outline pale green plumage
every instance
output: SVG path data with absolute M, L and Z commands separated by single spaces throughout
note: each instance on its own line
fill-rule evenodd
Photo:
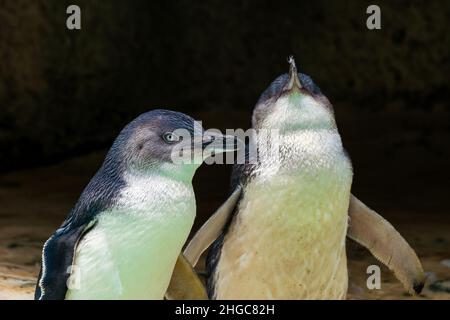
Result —
M 173 267 L 192 226 L 195 215 L 195 197 L 190 182 L 177 181 L 167 177 L 156 176 L 150 177 L 142 177 L 134 176 L 127 179 L 128 187 L 123 190 L 117 208 L 98 214 L 96 226 L 81 241 L 76 250 L 75 261 L 77 276 L 72 278 L 72 285 L 75 284 L 79 287 L 67 290 L 66 299 L 162 299 L 169 283 Z

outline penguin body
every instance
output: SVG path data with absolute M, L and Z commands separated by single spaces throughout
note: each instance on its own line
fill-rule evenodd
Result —
M 181 113 L 165 110 L 155 110 L 141 115 L 125 127 L 116 139 L 100 169 L 89 183 L 66 220 L 45 243 L 42 254 L 42 265 L 35 294 L 35 299 L 162 299 L 169 285 L 171 275 L 194 220 L 196 205 L 191 181 L 196 169 L 200 166 L 201 161 L 181 162 L 173 161 L 174 150 L 181 147 L 201 158 L 203 149 L 210 146 L 213 141 L 222 141 L 218 135 L 213 138 L 203 135 L 203 130 L 196 127 L 192 118 Z M 201 286 L 194 272 L 184 265 L 181 269 L 187 277 L 194 277 L 189 283 Z M 183 130 L 189 135 L 189 139 L 178 135 L 176 130 Z M 192 149 L 192 139 L 200 142 L 200 148 Z M 221 144 L 214 152 L 226 152 Z M 201 292 L 198 288 L 191 288 L 192 291 Z
M 294 166 L 277 172 L 275 176 L 268 176 L 257 174 L 244 186 L 245 190 L 234 218 L 224 238 L 217 263 L 208 281 L 211 297 L 218 299 L 312 299 L 325 298 L 338 299 L 344 297 L 347 291 L 347 271 L 345 245 L 347 226 L 347 214 L 351 180 L 351 168 L 346 158 L 332 160 L 339 162 L 334 169 L 321 166 L 305 172 L 297 171 Z M 287 163 L 283 161 L 282 166 L 288 167 Z
M 347 226 L 347 216 L 352 178 L 352 170 L 350 162 L 344 151 L 330 108 L 317 102 L 311 95 L 296 87 L 276 99 L 268 112 L 254 123 L 254 128 L 278 131 L 279 153 L 276 158 L 266 157 L 250 168 L 249 177 L 243 186 L 244 191 L 232 221 L 225 235 L 216 261 L 208 260 L 212 267 L 208 280 L 210 296 L 219 299 L 314 299 L 327 298 L 336 299 L 345 297 L 347 289 L 347 271 L 345 245 Z
M 348 277 L 345 241 L 348 236 L 367 248 L 394 272 L 410 293 L 420 292 L 424 281 L 423 269 L 415 253 L 397 231 L 383 218 L 367 207 L 351 194 L 352 172 L 351 162 L 344 149 L 335 123 L 332 106 L 309 76 L 297 73 L 294 61 L 290 59 L 290 72 L 277 78 L 261 96 L 253 112 L 252 125 L 257 132 L 258 157 L 246 155 L 246 163 L 234 166 L 231 181 L 232 192 L 227 200 L 198 231 L 184 251 L 186 257 L 194 267 L 201 254 L 210 246 L 206 261 L 208 294 L 211 299 L 344 299 L 347 293 Z M 275 153 L 266 150 L 266 146 L 275 146 Z M 270 130 L 261 136 L 260 130 Z
M 81 241 L 77 247 L 74 265 L 79 268 L 80 276 L 78 287 L 83 289 L 67 290 L 66 299 L 95 299 L 100 297 L 104 299 L 161 299 L 168 286 L 177 256 L 186 240 L 194 221 L 196 209 L 194 193 L 190 184 L 182 181 L 178 181 L 165 177 L 134 177 L 120 193 L 117 207 L 101 213 L 97 217 L 96 226 Z

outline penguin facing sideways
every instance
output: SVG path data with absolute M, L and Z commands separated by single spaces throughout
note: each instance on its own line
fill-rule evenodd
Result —
M 207 298 L 204 288 L 189 264 L 180 253 L 193 224 L 196 212 L 196 206 L 192 183 L 193 175 L 202 162 L 205 149 L 218 153 L 236 150 L 234 138 L 215 133 L 211 135 L 203 134 L 202 126 L 196 126 L 192 118 L 182 113 L 165 110 L 153 110 L 139 116 L 122 130 L 111 147 L 101 167 L 84 190 L 75 206 L 63 223 L 45 243 L 42 252 L 42 264 L 34 299 L 163 299 L 175 266 L 174 276 L 170 284 L 174 291 L 166 293 L 168 298 L 179 298 L 202 299 Z M 200 156 L 200 161 L 182 162 L 173 161 L 173 148 L 185 148 L 195 156 Z M 187 139 L 177 134 L 179 129 L 188 132 L 192 139 Z M 200 147 L 191 149 L 194 142 Z
M 309 76 L 297 72 L 294 60 L 290 58 L 290 71 L 276 79 L 261 96 L 254 109 L 251 126 L 256 130 L 275 130 L 277 134 L 278 152 L 276 157 L 258 157 L 256 161 L 247 161 L 244 165 L 234 165 L 231 181 L 232 192 L 228 199 L 199 230 L 184 251 L 186 258 L 195 266 L 201 254 L 212 244 L 206 260 L 208 296 L 212 299 L 346 299 L 348 280 L 346 245 L 347 236 L 369 249 L 372 254 L 391 269 L 410 293 L 420 293 L 424 283 L 424 273 L 417 255 L 391 224 L 366 206 L 350 193 L 353 173 L 350 160 L 344 149 L 337 129 L 331 104 Z

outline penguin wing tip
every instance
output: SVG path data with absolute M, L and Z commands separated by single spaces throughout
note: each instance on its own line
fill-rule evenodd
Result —
M 413 285 L 413 289 L 415 293 L 415 294 L 419 295 L 422 291 L 424 287 L 425 283 L 424 279 L 419 281 L 415 281 Z

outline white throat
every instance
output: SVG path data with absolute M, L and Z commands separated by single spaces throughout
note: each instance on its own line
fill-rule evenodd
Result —
M 349 165 L 345 155 L 340 136 L 336 127 L 332 111 L 322 105 L 311 97 L 306 95 L 302 95 L 297 91 L 288 96 L 282 96 L 277 100 L 270 113 L 257 127 L 264 128 L 264 134 L 258 136 L 260 149 L 262 156 L 259 171 L 266 175 L 288 173 L 286 174 L 299 173 L 306 174 L 318 171 L 334 168 L 339 164 Z
M 336 129 L 333 112 L 321 103 L 311 96 L 302 94 L 298 91 L 295 91 L 288 95 L 282 96 L 275 102 L 270 111 L 262 122 L 253 124 L 254 128 L 277 129 L 284 132 L 294 131 L 304 129 Z

